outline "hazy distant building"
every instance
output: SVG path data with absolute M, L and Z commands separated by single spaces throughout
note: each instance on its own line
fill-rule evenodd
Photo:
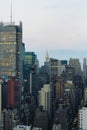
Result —
M 9 79 L 9 77 L 14 75 L 15 77 L 16 75 L 16 78 L 20 79 L 21 83 L 22 82 L 23 76 L 23 64 L 24 58 L 23 60 L 24 54 L 24 49 L 25 51 L 24 47 L 25 47 L 23 43 L 22 42 L 22 24 L 20 21 L 20 25 L 16 25 L 12 23 L 6 23 L 8 24 L 2 23 L 0 23 L 0 77 L 4 77 L 4 78 L 8 77 Z
M 61 60 L 61 65 L 67 65 L 67 60 Z
M 50 75 L 49 76 L 50 82 L 54 81 L 54 79 L 58 76 L 62 76 L 60 75 L 64 72 L 62 71 L 65 71 L 65 67 L 67 64 L 67 60 L 60 60 L 53 58 L 49 58 L 48 52 L 47 51 L 45 58 L 44 67 L 42 68 L 44 68 L 46 73 Z
M 65 68 L 67 64 L 67 61 L 65 60 L 60 60 L 52 58 L 50 58 L 50 80 L 53 81 L 51 80 L 58 76 L 62 76 L 60 75 L 64 72 L 62 71 L 65 71 Z
M 56 100 L 58 101 L 62 99 L 63 99 L 64 87 L 62 83 L 62 79 L 63 81 L 62 77 L 58 76 L 56 79 L 56 84 L 55 85 L 56 89 L 55 93 L 56 91 Z
M 87 78 L 87 59 L 85 57 L 83 60 L 83 77 L 85 81 Z
M 59 71 L 60 69 L 59 68 L 61 64 L 59 60 L 58 59 L 50 58 L 50 73 L 51 81 L 53 79 L 59 75 Z
M 72 80 L 74 75 L 74 67 L 68 66 L 66 66 L 66 76 L 67 80 Z
M 79 59 L 75 58 L 77 59 L 70 58 L 69 63 L 70 67 L 73 67 L 74 69 L 74 74 L 77 75 L 81 76 L 81 63 L 80 65 Z
M 45 68 L 45 72 L 49 74 L 50 76 L 50 59 L 47 51 L 45 58 L 44 66 Z
M 37 55 L 33 52 L 25 52 L 25 64 L 24 73 L 24 77 L 27 78 L 27 75 L 29 77 L 30 72 L 32 68 L 35 69 L 36 69 L 35 66 L 36 68 L 37 59 Z

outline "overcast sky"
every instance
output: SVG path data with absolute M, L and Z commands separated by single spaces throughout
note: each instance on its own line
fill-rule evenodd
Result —
M 33 51 L 41 51 L 46 50 L 44 51 L 56 50 L 68 50 L 66 49 L 73 50 L 87 50 L 87 0 L 12 0 L 12 19 L 17 23 L 20 21 L 24 22 L 23 23 L 23 42 L 24 42 L 26 46 L 26 50 L 28 51 L 32 50 Z M 1 21 L 5 22 L 9 22 L 10 21 L 11 11 L 11 0 L 0 0 L 0 15 Z

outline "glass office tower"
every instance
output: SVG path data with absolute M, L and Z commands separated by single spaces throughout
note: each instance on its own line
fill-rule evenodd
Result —
M 16 76 L 16 78 L 21 79 L 23 78 L 23 53 L 22 49 L 23 51 L 23 46 L 24 46 L 22 42 L 22 24 L 20 21 L 20 25 L 10 24 L 0 23 L 0 77 L 8 77 L 8 78 L 12 76 Z

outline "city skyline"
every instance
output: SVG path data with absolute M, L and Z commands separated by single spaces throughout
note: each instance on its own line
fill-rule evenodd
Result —
M 69 60 L 70 58 L 79 59 L 80 63 L 81 63 L 81 67 L 83 70 L 83 59 L 87 57 L 86 56 L 87 51 L 85 50 L 51 50 L 47 52 L 49 53 L 48 54 L 49 58 L 52 58 L 62 60 L 67 60 L 69 63 Z M 45 50 L 41 51 L 43 50 L 39 51 L 41 50 L 37 51 L 36 52 L 36 53 L 38 57 L 38 59 L 42 59 L 44 60 L 40 60 L 40 66 L 43 65 L 44 65 L 45 58 L 47 51 L 43 51 Z
M 72 1 L 66 0 L 43 0 L 45 1 L 40 0 L 34 1 L 36 0 L 30 1 L 31 0 L 26 0 L 26 2 L 22 0 L 16 1 L 18 0 L 12 0 L 12 20 L 13 22 L 17 22 L 22 21 L 23 25 L 23 42 L 25 43 L 26 51 L 35 51 L 37 54 L 37 56 L 40 55 L 39 57 L 44 56 L 41 58 L 45 57 L 44 52 L 46 55 L 46 51 L 54 55 L 53 50 L 54 52 L 55 50 L 55 55 L 59 55 L 56 52 L 62 50 L 64 50 L 69 52 L 71 53 L 67 53 L 72 56 L 72 53 L 69 51 L 72 50 L 76 52 L 78 49 L 78 53 L 74 53 L 77 55 L 74 57 L 86 57 L 86 52 L 87 44 L 86 46 L 87 40 L 86 32 L 87 28 L 87 19 L 86 14 L 87 16 L 87 10 L 86 5 L 87 7 L 87 1 L 85 0 L 83 2 L 78 0 L 70 0 Z M 4 0 L 0 0 L 1 4 L 0 5 L 0 17 L 2 22 L 10 22 L 11 14 L 11 0 L 6 1 Z M 83 52 L 84 52 L 84 54 L 80 53 Z M 63 54 L 63 56 L 62 59 L 64 56 Z

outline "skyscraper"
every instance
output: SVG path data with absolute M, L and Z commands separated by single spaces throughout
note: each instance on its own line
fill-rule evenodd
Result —
M 30 72 L 32 68 L 35 69 L 37 68 L 35 68 L 37 60 L 37 54 L 36 56 L 35 52 L 25 52 L 25 62 L 24 73 L 24 77 L 26 80 L 29 76 Z
M 14 75 L 16 78 L 21 79 L 23 78 L 23 52 L 24 48 L 23 50 L 24 44 L 22 42 L 22 24 L 20 21 L 20 25 L 16 25 L 12 23 L 4 24 L 6 23 L 0 23 L 0 75 L 1 79 L 3 77 L 8 77 L 8 78 Z
M 52 92 L 50 84 L 45 84 L 44 84 L 42 89 L 41 87 L 41 90 L 39 92 L 39 106 L 42 106 L 44 111 L 48 111 L 49 120 L 51 117 L 51 113 L 52 111 L 51 112 L 52 108 L 51 93 L 51 90 Z
M 86 79 L 87 76 L 87 59 L 85 57 L 83 60 L 83 74 L 84 82 L 87 78 Z
M 74 72 L 76 76 L 77 75 L 81 76 L 81 64 L 78 58 L 73 59 L 75 58 L 70 58 L 69 63 L 70 67 L 73 67 L 74 68 Z
M 23 42 L 22 44 L 22 24 L 21 21 L 19 25 L 15 25 L 14 23 L 0 23 L 0 78 L 4 78 L 4 79 L 6 78 L 11 79 L 11 77 L 16 77 L 14 78 L 18 79 L 19 83 L 19 110 L 20 116 L 22 119 L 23 115 L 22 113 L 21 115 L 21 112 L 23 108 L 23 84 L 22 86 L 23 80 L 23 69 L 24 57 L 25 47 Z M 10 89 L 14 92 L 12 89 L 12 88 Z

